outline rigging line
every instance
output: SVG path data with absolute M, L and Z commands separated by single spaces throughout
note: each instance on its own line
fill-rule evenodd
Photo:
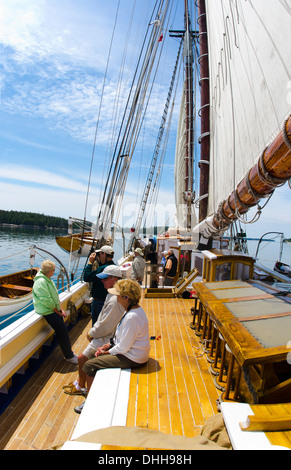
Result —
M 142 198 L 142 201 L 136 229 L 136 234 L 138 234 L 146 207 L 147 201 L 150 191 L 151 186 L 153 179 L 155 169 L 162 140 L 164 134 L 165 126 L 167 118 L 168 111 L 170 104 L 172 93 L 180 60 L 180 57 L 183 43 L 183 39 L 182 37 L 180 44 L 174 69 L 166 102 L 163 115 L 159 133 L 156 144 L 151 163 L 150 170 L 144 191 Z M 164 147 L 157 172 L 154 184 L 154 188 L 152 191 L 151 201 L 153 196 L 156 186 L 159 177 L 161 180 L 162 169 L 165 156 L 165 147 Z M 172 102 L 169 120 L 167 125 L 166 140 L 168 139 L 170 124 L 172 117 L 175 98 L 177 92 L 178 78 L 176 84 L 174 95 Z M 181 62 L 180 64 L 178 79 L 181 69 Z
M 150 203 L 149 207 L 155 207 L 156 205 L 161 181 L 166 153 L 169 137 L 172 120 L 173 113 L 175 105 L 175 97 L 176 97 L 179 80 L 177 78 L 176 84 L 176 88 L 172 102 L 172 105 L 169 120 L 168 120 L 166 136 L 165 137 L 162 151 L 159 165 L 153 187 L 152 192 L 150 199 Z M 150 209 L 146 209 L 144 217 L 144 226 L 146 225 L 146 221 L 150 218 Z M 180 75 L 181 67 L 182 63 L 180 63 L 180 68 L 179 73 Z
M 150 90 L 148 93 L 148 97 L 146 106 L 144 107 L 143 116 L 141 119 L 142 114 L 140 112 L 139 117 L 140 121 L 139 122 L 139 126 L 134 127 L 138 130 L 135 133 L 135 140 L 133 146 L 134 149 L 135 147 L 137 139 L 138 140 L 141 130 L 142 123 L 144 122 L 149 103 L 150 98 L 155 81 L 162 54 L 162 52 L 164 48 L 165 41 L 163 41 L 162 48 L 161 46 L 160 51 L 157 63 L 155 68 L 155 72 L 153 78 Z M 156 42 L 155 46 L 155 50 L 154 57 L 151 62 L 152 63 L 150 71 L 148 74 L 145 91 L 143 93 L 144 98 L 143 103 L 146 97 L 146 93 L 149 83 L 150 76 L 152 71 L 158 47 L 158 42 Z M 169 15 L 168 21 L 167 28 L 170 20 L 170 16 Z M 144 106 L 140 106 L 141 112 Z
M 20 254 L 24 253 L 24 252 L 29 250 L 29 248 L 27 248 L 21 251 L 10 255 L 5 257 L 1 257 L 0 260 L 0 261 L 10 258 L 14 256 L 18 256 Z
M 107 196 L 107 202 L 106 206 L 108 207 L 108 202 L 111 201 L 117 186 L 116 185 L 117 177 L 120 171 L 120 161 L 121 153 L 128 152 L 131 160 L 132 152 L 131 146 L 136 144 L 136 137 L 138 134 L 139 126 L 135 126 L 138 130 L 130 134 L 133 126 L 134 122 L 140 123 L 141 112 L 146 95 L 145 90 L 147 89 L 158 45 L 157 38 L 161 28 L 153 28 L 147 54 L 143 62 L 136 90 L 133 99 L 133 107 L 130 111 L 125 131 L 116 162 L 114 172 L 112 178 L 113 183 L 115 180 L 113 191 L 111 188 L 110 191 L 109 196 Z M 166 11 L 164 15 L 165 18 Z
M 93 166 L 97 137 L 99 126 L 99 122 L 103 100 L 105 85 L 107 77 L 108 69 L 111 53 L 117 22 L 119 10 L 121 0 L 119 0 L 118 3 L 116 12 L 114 25 L 108 54 L 106 68 L 103 81 L 100 103 L 99 108 L 96 125 L 95 132 L 93 147 L 91 159 L 91 163 L 90 168 L 88 185 L 85 205 L 84 216 L 84 222 L 86 219 L 88 204 L 89 194 L 91 182 Z
M 156 64 L 156 69 L 152 83 L 150 93 L 149 91 L 146 107 L 145 105 L 143 114 L 139 113 L 138 116 L 139 121 L 135 128 L 137 129 L 133 135 L 134 139 L 134 140 L 131 144 L 130 158 L 128 159 L 131 161 L 135 147 L 141 131 L 141 127 L 145 119 L 146 113 L 148 106 L 151 93 L 156 76 L 163 48 L 161 48 L 157 65 Z M 123 193 L 124 195 L 125 185 L 128 174 L 126 173 L 125 172 L 123 183 L 122 182 Z M 144 96 L 143 101 L 143 103 L 146 96 L 146 94 L 144 91 L 143 96 Z M 150 82 L 148 78 L 147 83 Z M 142 108 L 141 106 L 141 110 L 142 112 Z M 181 51 L 181 46 L 180 49 Z
M 161 29 L 162 28 L 156 28 L 156 27 L 152 29 L 151 36 L 152 40 L 148 42 L 152 44 L 149 48 L 148 46 L 149 51 L 145 57 L 143 66 L 142 66 L 140 74 L 142 79 L 139 79 L 136 92 L 135 91 L 135 95 L 133 99 L 133 105 L 136 105 L 139 94 L 140 87 L 141 87 L 140 83 L 144 80 L 143 77 L 145 73 L 146 68 L 149 63 L 149 59 L 154 49 L 153 46 L 154 46 L 157 35 Z M 129 123 L 132 127 L 132 120 L 133 114 L 131 113 L 129 114 L 128 123 L 125 131 L 125 135 L 129 135 L 128 133 L 126 134 L 129 128 L 130 130 Z M 127 142 L 126 144 L 125 136 L 121 144 L 120 149 L 122 149 L 123 147 L 123 153 L 127 153 L 129 153 L 128 149 L 124 152 L 124 148 L 126 148 Z M 165 8 L 168 9 L 168 6 Z
M 118 87 L 116 92 L 115 101 L 113 108 L 112 119 L 112 124 L 109 132 L 111 136 L 111 141 L 109 155 L 113 152 L 115 138 L 117 131 L 117 126 L 119 114 L 121 113 L 121 106 L 119 106 L 120 98 L 122 95 L 123 80 L 127 54 L 130 37 L 130 33 L 132 29 L 132 27 L 136 5 L 136 0 L 135 0 L 133 6 L 130 20 L 127 32 L 125 44 L 117 83 L 118 83 Z M 105 187 L 104 186 L 105 171 L 106 161 L 104 161 L 102 180 L 101 188 Z M 99 196 L 99 207 L 101 203 L 102 191 L 100 191 Z M 109 161 L 108 163 L 108 170 L 109 168 Z
M 149 83 L 149 79 L 154 61 L 154 57 L 151 61 L 150 58 L 153 50 L 155 57 L 157 48 L 157 34 L 159 33 L 159 29 L 155 28 L 151 36 L 152 38 L 150 44 L 152 44 L 142 66 L 141 73 L 141 78 L 138 82 L 137 91 L 132 102 L 136 105 L 135 114 L 130 113 L 130 119 L 126 129 L 127 132 L 124 136 L 121 148 L 122 150 L 126 149 L 126 152 L 129 156 L 129 162 L 132 157 L 133 148 L 136 144 L 137 138 L 140 132 L 140 123 L 142 122 L 141 116 L 142 116 L 141 112 L 146 95 L 145 91 Z M 124 187 L 128 174 L 128 162 L 126 162 L 126 171 L 123 172 L 122 179 L 123 184 L 121 192 L 120 189 L 120 183 L 117 187 L 117 175 L 118 177 L 121 170 L 120 162 L 118 162 L 120 156 L 121 156 L 119 151 L 118 159 L 115 166 L 115 171 L 112 180 L 114 184 L 113 190 L 110 190 L 109 196 L 107 198 L 107 202 L 113 201 L 114 192 L 120 191 L 119 195 L 124 194 Z M 139 125 L 139 126 L 136 126 L 136 131 L 130 134 L 134 121 L 139 124 Z M 167 11 L 167 9 L 164 13 L 164 19 Z M 144 81 L 144 87 L 141 86 Z M 106 207 L 111 206 L 108 203 Z M 149 70 L 146 75 L 147 68 Z M 164 22 L 163 18 L 162 26 Z
M 113 170 L 114 161 L 118 156 L 116 158 L 119 142 L 123 128 L 126 117 L 127 109 L 128 109 L 135 82 L 139 68 L 142 57 L 142 55 L 146 45 L 146 42 L 150 26 L 148 24 L 145 34 L 140 53 L 138 59 L 133 78 L 131 84 L 130 90 L 125 107 L 125 111 L 124 111 L 121 123 L 117 137 L 115 146 L 112 157 L 110 166 L 107 177 L 105 188 L 109 188 L 109 182 L 111 174 Z M 102 201 L 103 206 L 106 198 L 106 189 L 104 190 Z M 150 21 L 153 19 L 154 11 L 153 9 L 152 15 Z M 101 218 L 101 213 L 100 211 L 98 218 Z M 116 160 L 115 166 L 118 164 Z

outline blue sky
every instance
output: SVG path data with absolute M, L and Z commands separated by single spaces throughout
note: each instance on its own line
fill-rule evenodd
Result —
M 64 217 L 72 216 L 83 218 L 96 122 L 98 114 L 103 80 L 118 0 L 0 0 L 0 43 L 1 53 L 0 76 L 1 97 L 0 108 L 0 209 L 29 211 Z M 154 4 L 154 0 L 122 0 L 100 117 L 87 218 L 93 220 L 94 206 L 98 201 L 102 179 L 105 156 L 110 145 L 110 125 L 115 94 L 128 25 L 133 6 L 136 5 L 132 31 L 129 40 L 123 92 L 124 100 L 127 95 L 130 74 L 143 36 L 141 32 Z M 141 137 L 140 149 L 132 163 L 125 195 L 125 204 L 139 204 L 156 139 L 178 48 L 178 42 L 164 33 L 164 53 L 153 102 L 149 107 L 147 119 L 147 129 Z M 264 211 L 259 225 L 246 227 L 250 236 L 258 235 L 268 230 L 283 231 L 291 237 L 290 208 L 290 190 L 286 184 L 277 193 Z M 165 163 L 159 197 L 159 205 L 174 207 L 174 158 L 175 138 L 178 110 L 173 115 L 172 131 Z M 175 0 L 169 28 L 179 29 L 183 27 L 183 0 Z
M 1 161 L 0 186 L 1 209 L 18 210 L 41 212 L 49 215 L 83 217 L 96 123 L 99 110 L 103 80 L 118 1 L 88 0 L 0 0 L 1 89 L 0 132 Z M 99 123 L 90 196 L 87 217 L 89 218 L 99 196 L 105 155 L 110 144 L 110 125 L 121 60 L 123 52 L 130 15 L 135 2 L 131 0 L 122 0 L 108 71 Z M 147 134 L 142 136 L 143 156 L 133 160 L 125 197 L 140 203 L 136 187 L 141 191 L 154 147 L 178 48 L 177 40 L 169 38 L 165 32 L 167 58 L 163 59 L 161 75 L 157 77 L 158 89 L 153 103 L 149 109 Z M 132 30 L 128 43 L 127 61 L 125 71 L 127 82 L 123 89 L 124 99 L 127 95 L 129 82 L 143 35 L 141 33 L 141 19 L 145 27 L 145 18 L 149 18 L 154 1 L 137 0 Z M 159 202 L 173 202 L 173 180 L 174 158 L 173 151 L 169 151 L 165 164 Z M 183 28 L 183 19 L 180 9 L 174 10 L 172 19 L 174 28 Z M 178 111 L 173 118 L 176 122 Z

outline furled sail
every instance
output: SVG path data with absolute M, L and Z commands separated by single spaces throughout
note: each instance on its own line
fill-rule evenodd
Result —
M 210 130 L 211 134 L 210 155 L 210 168 L 208 206 L 208 216 L 211 217 L 218 209 L 218 205 L 227 199 L 256 163 L 264 150 L 281 132 L 285 121 L 290 114 L 291 108 L 290 88 L 291 80 L 291 58 L 290 41 L 291 19 L 291 0 L 275 0 L 267 1 L 261 0 L 236 2 L 227 0 L 217 2 L 206 0 L 206 7 L 209 51 L 210 91 Z

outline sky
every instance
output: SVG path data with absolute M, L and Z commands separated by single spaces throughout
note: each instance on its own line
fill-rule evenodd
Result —
M 83 218 L 85 213 L 87 219 L 94 221 L 107 163 L 106 159 L 112 142 L 112 115 L 125 43 L 128 38 L 127 58 L 123 71 L 121 100 L 126 100 L 131 76 L 143 36 L 142 31 L 146 18 L 150 18 L 154 0 L 121 0 L 105 85 L 104 80 L 118 0 L 0 0 L 0 47 L 1 51 L 0 82 L 0 209 L 43 213 L 47 215 Z M 163 45 L 165 52 L 161 61 L 161 72 L 156 79 L 157 86 L 146 119 L 147 128 L 141 135 L 139 149 L 133 160 L 126 187 L 124 202 L 129 211 L 123 215 L 122 223 L 129 226 L 134 222 L 133 206 L 138 206 L 152 156 L 178 49 L 178 42 L 165 31 Z M 246 227 L 252 237 L 270 230 L 283 231 L 291 237 L 290 206 L 290 190 L 286 184 L 273 197 L 263 213 L 259 225 Z M 174 152 L 178 111 L 175 110 L 158 200 L 160 213 L 158 224 L 167 223 L 167 214 L 174 210 Z M 168 28 L 183 29 L 183 0 L 175 0 Z M 88 204 L 86 198 L 97 121 L 98 126 L 91 183 Z M 128 25 L 135 5 L 131 34 L 127 37 Z
M 129 20 L 135 2 L 131 0 L 122 0 L 110 59 L 101 108 L 101 95 L 118 1 L 88 0 L 0 0 L 1 92 L 0 123 L 1 170 L 0 175 L 0 197 L 2 209 L 38 212 L 54 216 L 83 218 L 97 121 L 98 129 L 87 217 L 92 220 L 91 213 L 98 200 L 104 169 L 105 156 L 110 145 L 110 126 L 119 73 Z M 132 160 L 132 171 L 129 176 L 125 197 L 140 204 L 136 188 L 143 188 L 149 160 L 151 159 L 168 90 L 178 48 L 177 40 L 166 37 L 172 56 L 170 63 L 162 62 L 168 72 L 158 77 L 158 92 L 147 119 L 152 119 L 150 136 L 143 136 L 144 155 Z M 137 0 L 131 35 L 128 42 L 127 63 L 124 70 L 123 100 L 127 95 L 129 82 L 143 35 L 139 33 L 141 19 L 149 18 L 154 2 Z M 173 152 L 164 164 L 164 182 L 160 194 L 160 204 L 174 202 L 172 189 L 174 162 Z M 177 15 L 177 27 L 182 27 Z

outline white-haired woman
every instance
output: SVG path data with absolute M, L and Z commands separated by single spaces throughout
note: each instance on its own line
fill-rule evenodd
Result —
M 62 351 L 66 360 L 77 365 L 77 358 L 72 350 L 68 331 L 64 322 L 66 315 L 65 311 L 61 307 L 57 290 L 55 285 L 51 278 L 55 271 L 55 263 L 50 260 L 44 260 L 41 265 L 41 269 L 36 276 L 34 280 L 33 293 L 33 300 L 35 312 L 40 315 L 42 315 L 49 325 L 54 329 Z
M 117 295 L 117 300 L 123 307 L 125 311 L 123 316 L 116 329 L 115 336 L 106 344 L 98 348 L 94 358 L 87 361 L 82 369 L 86 374 L 87 387 L 89 391 L 94 379 L 96 372 L 101 369 L 110 368 L 115 368 L 128 369 L 139 367 L 148 361 L 150 348 L 148 319 L 143 309 L 139 304 L 141 296 L 141 290 L 140 286 L 136 281 L 127 279 L 117 281 L 113 289 L 108 289 L 108 293 Z M 77 413 L 81 413 L 84 403 L 74 409 Z

